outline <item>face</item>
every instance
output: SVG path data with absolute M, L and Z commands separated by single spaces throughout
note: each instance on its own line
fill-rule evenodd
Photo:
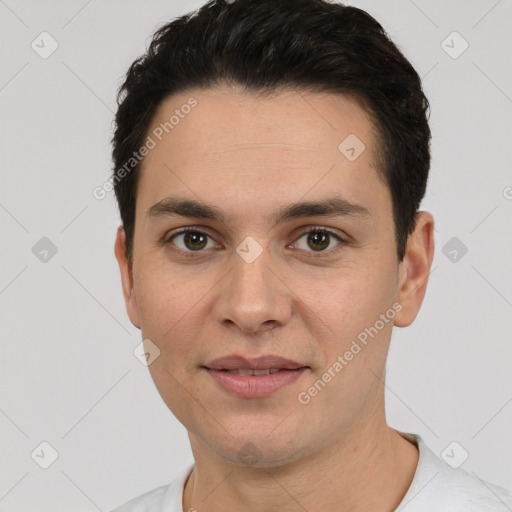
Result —
M 128 313 L 133 324 L 141 329 L 148 352 L 160 353 L 148 367 L 163 401 L 188 430 L 194 454 L 203 450 L 240 465 L 252 449 L 254 466 L 272 466 L 303 458 L 363 429 L 370 429 L 382 420 L 384 367 L 393 325 L 404 326 L 412 322 L 421 304 L 432 257 L 432 218 L 424 211 L 402 264 L 397 261 L 391 195 L 376 169 L 376 142 L 372 123 L 355 100 L 339 95 L 288 91 L 267 99 L 227 87 L 214 90 L 195 90 L 172 96 L 162 103 L 148 131 L 156 144 L 143 161 L 137 193 L 133 267 L 126 260 L 123 231 L 119 228 L 116 247 Z M 214 359 L 233 355 L 249 358 L 271 355 L 291 359 L 300 370 L 283 369 L 275 375 L 243 377 L 209 369 Z M 161 137 L 161 127 L 179 109 L 179 121 Z M 177 199 L 194 201 L 210 208 L 185 208 Z M 194 98 L 194 108 L 182 108 Z

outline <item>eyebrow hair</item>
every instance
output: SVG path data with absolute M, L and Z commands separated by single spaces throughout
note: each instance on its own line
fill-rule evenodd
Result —
M 269 217 L 273 227 L 284 222 L 305 217 L 316 216 L 332 217 L 337 216 L 357 216 L 365 218 L 371 217 L 370 211 L 363 206 L 339 197 L 332 197 L 319 200 L 295 203 L 284 206 L 275 214 Z M 175 215 L 187 217 L 198 218 L 219 221 L 226 224 L 226 216 L 223 210 L 215 206 L 192 199 L 171 196 L 163 199 L 149 208 L 146 215 L 151 218 L 156 218 Z

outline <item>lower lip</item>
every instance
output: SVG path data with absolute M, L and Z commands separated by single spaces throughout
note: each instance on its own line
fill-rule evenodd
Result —
M 308 368 L 304 367 L 296 370 L 282 370 L 273 374 L 254 376 L 242 376 L 222 371 L 213 370 L 205 368 L 208 373 L 214 378 L 221 387 L 238 397 L 247 398 L 258 398 L 268 396 L 287 385 L 292 383 L 298 379 Z

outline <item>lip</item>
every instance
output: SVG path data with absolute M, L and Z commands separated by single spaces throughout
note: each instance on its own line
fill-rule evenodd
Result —
M 308 370 L 307 366 L 294 370 L 282 370 L 273 374 L 254 376 L 241 376 L 229 373 L 225 371 L 204 368 L 207 372 L 223 389 L 240 398 L 260 398 L 268 396 L 297 380 L 302 374 Z
M 300 376 L 310 368 L 295 361 L 275 355 L 269 355 L 253 358 L 245 357 L 237 354 L 233 354 L 228 356 L 216 359 L 207 364 L 203 368 L 223 389 L 240 398 L 260 398 L 268 396 L 297 380 Z M 279 369 L 280 371 L 275 374 L 242 376 L 229 373 L 222 370 L 236 370 L 238 369 L 248 370 L 253 369 Z
M 307 366 L 292 360 L 275 355 L 270 355 L 260 356 L 256 358 L 246 357 L 236 354 L 232 354 L 227 356 L 216 359 L 204 365 L 207 369 L 215 370 L 258 369 L 279 369 L 294 370 L 305 367 Z

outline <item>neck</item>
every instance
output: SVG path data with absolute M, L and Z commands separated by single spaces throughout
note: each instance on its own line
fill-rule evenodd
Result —
M 183 510 L 198 510 L 210 512 L 223 512 L 227 510 L 249 510 L 259 512 L 278 509 L 284 512 L 300 510 L 311 512 L 330 510 L 342 512 L 389 512 L 397 507 L 412 482 L 418 461 L 418 451 L 415 445 L 401 436 L 383 421 L 380 428 L 362 429 L 358 426 L 344 433 L 342 437 L 318 452 L 285 465 L 270 467 L 245 467 L 232 464 L 209 452 L 206 446 L 201 446 L 202 450 L 197 450 L 199 441 L 191 438 L 195 462 L 194 468 L 186 483 L 183 495 Z

